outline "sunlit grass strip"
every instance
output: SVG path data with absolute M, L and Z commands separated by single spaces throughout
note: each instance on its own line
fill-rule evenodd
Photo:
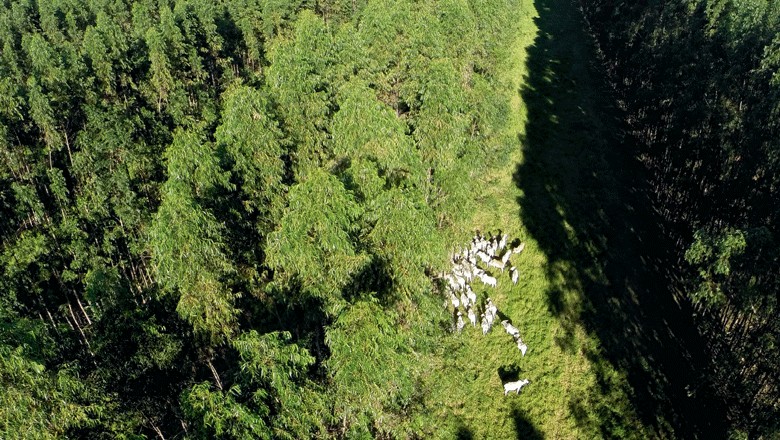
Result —
M 527 48 L 533 44 L 538 32 L 534 19 L 537 15 L 533 2 L 528 0 L 522 3 L 522 17 L 512 56 L 513 62 L 502 73 L 502 82 L 510 97 L 511 119 L 502 136 L 515 145 L 507 161 L 481 177 L 486 191 L 475 197 L 476 212 L 468 223 L 460 225 L 464 234 L 482 231 L 502 231 L 527 243 L 525 251 L 513 259 L 520 273 L 519 283 L 499 282 L 497 289 L 488 288 L 480 283 L 473 283 L 478 295 L 489 295 L 519 329 L 529 349 L 524 358 L 511 342 L 511 337 L 498 327 L 484 337 L 479 329 L 467 325 L 462 334 L 454 334 L 440 349 L 440 367 L 427 377 L 431 394 L 429 405 L 437 413 L 439 422 L 433 431 L 438 438 L 468 437 L 482 438 L 584 438 L 589 434 L 577 423 L 572 402 L 580 402 L 587 412 L 591 399 L 603 399 L 629 425 L 638 425 L 624 392 L 626 377 L 614 370 L 605 375 L 612 378 L 615 389 L 604 396 L 592 396 L 596 384 L 596 368 L 605 368 L 606 362 L 594 362 L 585 357 L 586 352 L 598 352 L 598 341 L 579 326 L 577 312 L 584 288 L 579 282 L 560 276 L 550 277 L 549 273 L 566 274 L 570 268 L 560 267 L 555 271 L 548 270 L 551 263 L 522 223 L 520 210 L 535 208 L 522 204 L 523 194 L 512 179 L 518 165 L 524 161 L 523 147 L 517 139 L 524 139 L 528 108 L 518 92 L 529 73 L 526 63 Z M 503 396 L 502 381 L 530 377 L 531 382 L 520 395 Z M 558 291 L 572 313 L 562 318 L 552 315 L 548 292 Z M 574 127 L 559 127 L 560 130 L 572 130 L 566 135 L 576 135 Z M 572 265 L 572 261 L 557 261 L 555 265 Z

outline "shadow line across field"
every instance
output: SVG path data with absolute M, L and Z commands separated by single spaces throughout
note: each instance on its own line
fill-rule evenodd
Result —
M 672 288 L 675 270 L 669 244 L 659 232 L 632 139 L 623 132 L 619 112 L 597 70 L 594 52 L 586 35 L 580 11 L 570 0 L 536 0 L 538 35 L 528 51 L 528 73 L 519 92 L 529 112 L 523 139 L 523 161 L 517 168 L 513 179 L 523 195 L 518 198 L 521 220 L 548 259 L 547 275 L 553 287 L 547 293 L 549 309 L 565 329 L 555 342 L 566 351 L 584 350 L 597 380 L 586 395 L 571 396 L 568 407 L 579 428 L 593 438 L 642 437 L 646 435 L 667 438 L 721 438 L 726 431 L 724 409 L 705 385 L 703 345 L 694 329 L 691 311 Z M 519 414 L 516 432 L 523 438 L 540 438 Z M 575 331 L 579 326 L 598 343 L 584 348 L 575 341 Z

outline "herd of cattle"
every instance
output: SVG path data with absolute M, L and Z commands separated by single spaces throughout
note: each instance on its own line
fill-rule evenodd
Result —
M 511 263 L 512 255 L 522 253 L 525 243 L 509 243 L 507 234 L 484 236 L 478 232 L 473 238 L 469 246 L 459 249 L 451 255 L 452 268 L 449 273 L 439 274 L 444 283 L 445 291 L 453 308 L 453 314 L 455 322 L 454 330 L 461 333 L 466 325 L 465 316 L 474 328 L 477 324 L 477 314 L 480 310 L 482 335 L 488 334 L 500 313 L 490 297 L 481 305 L 471 285 L 474 280 L 478 280 L 487 286 L 495 288 L 498 281 L 495 275 L 488 271 L 498 269 L 502 274 L 506 271 L 514 285 L 518 282 L 519 272 Z M 519 330 L 507 320 L 500 321 L 505 331 L 512 336 L 523 357 L 528 348 L 521 338 Z M 505 395 L 512 390 L 519 393 L 521 388 L 530 382 L 526 380 L 504 383 Z

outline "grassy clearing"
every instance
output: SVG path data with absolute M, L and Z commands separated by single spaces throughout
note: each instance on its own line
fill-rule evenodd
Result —
M 632 405 L 632 390 L 625 371 L 603 358 L 600 337 L 580 321 L 594 285 L 609 286 L 599 240 L 587 234 L 575 218 L 606 217 L 604 211 L 589 204 L 587 197 L 575 206 L 568 202 L 580 195 L 559 193 L 588 191 L 613 201 L 622 197 L 613 191 L 610 165 L 603 157 L 610 145 L 600 140 L 610 132 L 609 122 L 603 123 L 598 85 L 588 64 L 593 57 L 575 6 L 568 1 L 538 2 L 525 0 L 513 65 L 505 79 L 517 93 L 511 101 L 512 117 L 508 129 L 517 146 L 506 164 L 485 177 L 489 190 L 477 201 L 480 208 L 469 225 L 474 230 L 503 231 L 526 242 L 525 252 L 512 258 L 521 273 L 521 282 L 513 286 L 505 273 L 499 280 L 498 289 L 488 291 L 477 282 L 479 298 L 490 295 L 504 314 L 517 326 L 530 349 L 524 358 L 500 326 L 484 337 L 479 328 L 468 327 L 461 335 L 453 335 L 442 349 L 442 366 L 430 377 L 433 393 L 429 403 L 441 425 L 436 427 L 441 438 L 586 438 L 613 436 L 642 438 L 664 436 L 665 429 L 655 429 L 638 416 Z M 529 378 L 531 383 L 520 396 L 503 396 L 502 381 Z M 599 176 L 583 188 L 581 176 L 571 175 L 584 160 L 588 165 L 581 168 Z M 547 195 L 545 206 L 534 206 L 538 198 L 525 192 L 538 187 Z M 566 148 L 538 151 L 553 142 Z M 539 161 L 534 160 L 545 154 L 559 154 Z M 561 27 L 553 36 L 549 25 Z M 598 227 L 609 229 L 609 223 L 604 220 Z M 556 243 L 561 249 L 552 249 L 550 243 Z
M 431 397 L 432 406 L 442 419 L 441 438 L 575 438 L 581 435 L 567 405 L 570 396 L 583 393 L 593 384 L 594 376 L 589 371 L 589 364 L 580 350 L 564 350 L 555 343 L 563 329 L 557 317 L 550 312 L 546 294 L 558 280 L 548 280 L 546 267 L 549 261 L 536 242 L 523 226 L 517 203 L 522 194 L 513 181 L 514 170 L 524 158 L 519 144 L 505 165 L 485 177 L 489 191 L 478 200 L 480 208 L 471 222 L 472 230 L 493 231 L 501 230 L 526 242 L 525 252 L 512 258 L 521 275 L 521 281 L 513 286 L 507 275 L 500 276 L 498 290 L 487 289 L 475 283 L 480 299 L 490 295 L 505 315 L 518 327 L 530 350 L 523 358 L 510 337 L 498 325 L 485 337 L 479 328 L 467 327 L 463 334 L 453 336 L 444 350 L 446 362 L 435 377 L 437 394 Z M 532 0 L 523 3 L 523 15 L 514 55 L 515 62 L 505 78 L 513 90 L 520 90 L 523 80 L 528 74 L 526 63 L 527 49 L 535 41 L 537 30 L 534 19 L 537 15 Z M 508 127 L 512 139 L 522 139 L 527 119 L 527 108 L 517 92 L 511 100 L 512 120 Z M 528 378 L 532 381 L 520 396 L 503 396 L 502 374 L 505 380 Z M 587 338 L 582 331 L 576 330 L 576 345 L 588 344 Z

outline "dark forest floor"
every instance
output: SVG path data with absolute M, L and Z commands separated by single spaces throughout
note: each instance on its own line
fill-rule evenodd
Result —
M 527 54 L 527 74 L 519 91 L 527 110 L 526 128 L 520 138 L 524 156 L 513 177 L 522 194 L 519 198 L 521 222 L 549 261 L 546 268 L 548 280 L 557 280 L 546 293 L 549 310 L 566 330 L 555 342 L 565 350 L 583 350 L 597 381 L 584 395 L 571 396 L 567 405 L 577 424 L 588 437 L 623 437 L 720 438 L 725 434 L 724 410 L 700 384 L 703 374 L 703 346 L 694 328 L 692 312 L 673 289 L 675 265 L 671 256 L 671 243 L 662 235 L 652 209 L 634 141 L 624 133 L 621 115 L 599 71 L 599 63 L 579 10 L 570 0 L 536 0 L 538 34 Z M 580 327 L 596 342 L 591 346 L 580 346 L 573 332 Z M 626 417 L 629 411 L 637 417 Z

